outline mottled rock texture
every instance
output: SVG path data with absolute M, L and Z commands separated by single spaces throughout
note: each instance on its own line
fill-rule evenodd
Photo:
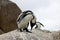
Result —
M 18 6 L 14 3 L 8 0 L 0 0 L 0 28 L 4 33 L 7 32 L 11 31 L 17 28 L 16 21 L 16 20 L 18 16 L 21 12 L 21 11 Z
M 52 32 L 52 37 L 53 35 L 54 40 L 60 40 L 60 31 L 54 31 L 56 32 Z
M 17 30 L 12 31 L 4 34 L 0 35 L 0 40 L 60 40 L 60 31 L 56 32 L 46 32 L 43 30 L 38 30 L 34 29 L 33 31 L 32 29 L 32 33 L 25 32 L 21 32 Z M 48 30 L 47 29 L 47 31 L 48 31 Z M 58 35 L 58 33 L 59 33 L 59 34 Z

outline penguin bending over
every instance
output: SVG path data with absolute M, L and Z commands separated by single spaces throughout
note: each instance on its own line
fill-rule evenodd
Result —
M 27 28 L 29 24 L 30 21 L 32 24 L 36 24 L 35 16 L 34 15 L 32 11 L 28 10 L 26 12 L 25 10 L 22 14 L 21 12 L 21 16 L 20 14 L 17 19 L 17 24 L 18 28 L 21 32 L 25 30 L 28 32 L 30 32 Z M 32 25 L 32 27 L 33 27 L 33 26 Z M 32 31 L 32 28 L 31 29 Z
M 42 23 L 38 22 L 36 22 L 36 27 L 34 28 L 40 30 L 41 26 L 45 27 L 44 26 Z

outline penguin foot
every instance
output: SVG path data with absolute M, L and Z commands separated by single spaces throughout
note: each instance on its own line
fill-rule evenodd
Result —
M 26 32 L 33 33 L 30 31 L 26 28 L 25 27 Z
M 21 30 L 20 28 L 20 32 L 23 32 L 22 28 Z

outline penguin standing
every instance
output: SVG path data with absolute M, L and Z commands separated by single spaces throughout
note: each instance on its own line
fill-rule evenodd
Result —
M 22 14 L 18 16 L 17 20 L 17 24 L 18 28 L 21 32 L 25 30 L 28 32 L 30 32 L 28 29 L 29 22 L 33 23 L 32 24 L 36 24 L 35 16 L 34 15 L 32 11 L 28 10 L 29 11 L 23 11 L 25 12 L 21 13 Z M 31 30 L 32 30 L 32 26 L 33 27 L 31 24 Z

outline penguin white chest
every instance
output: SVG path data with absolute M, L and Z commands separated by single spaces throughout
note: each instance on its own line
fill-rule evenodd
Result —
M 26 28 L 29 22 L 33 17 L 32 15 L 26 15 L 28 16 L 24 17 L 18 25 L 19 28 Z

